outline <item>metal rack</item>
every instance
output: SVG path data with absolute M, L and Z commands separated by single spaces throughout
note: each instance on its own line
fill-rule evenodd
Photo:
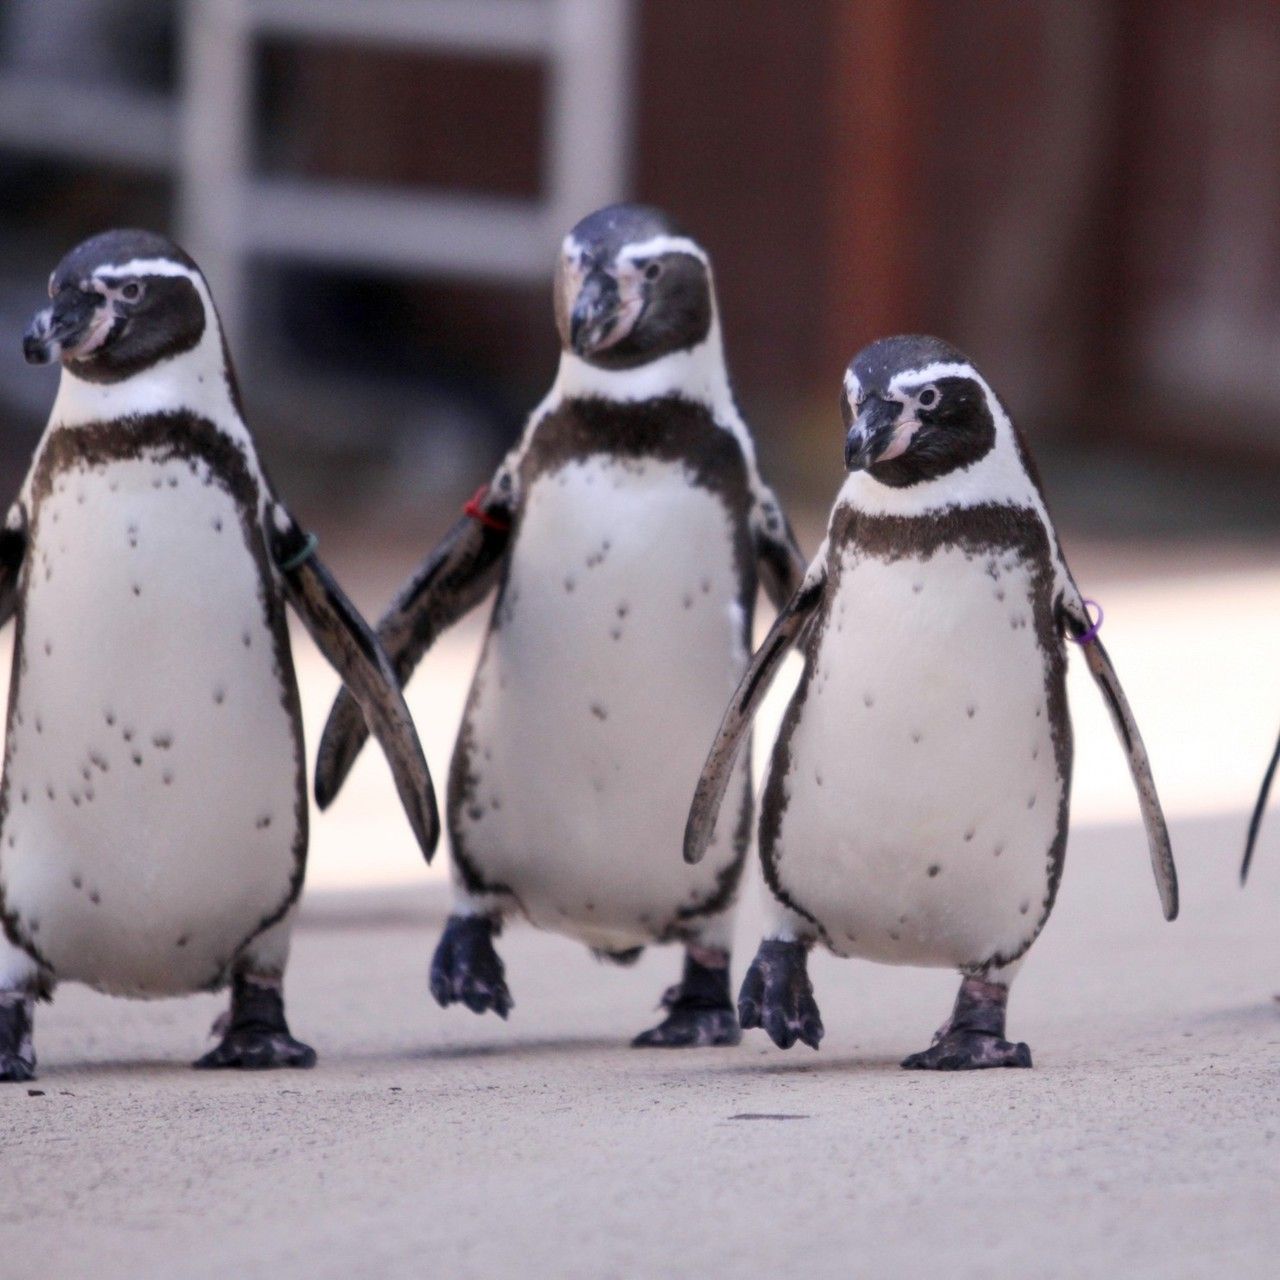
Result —
M 241 333 L 247 263 L 255 256 L 384 269 L 428 276 L 531 282 L 545 276 L 558 235 L 589 209 L 626 194 L 629 141 L 633 0 L 185 0 L 180 9 L 181 67 L 177 99 L 118 88 L 49 83 L 48 77 L 0 68 L 0 147 L 169 173 L 176 183 L 179 234 L 211 279 L 228 330 Z M 252 67 L 256 43 L 265 37 L 388 45 L 490 58 L 542 59 L 548 66 L 543 194 L 533 202 L 300 180 L 253 172 L 251 161 L 253 128 Z

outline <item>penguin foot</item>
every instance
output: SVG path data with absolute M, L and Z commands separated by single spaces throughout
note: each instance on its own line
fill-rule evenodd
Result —
M 259 981 L 238 974 L 233 981 L 231 1009 L 227 1023 L 215 1022 L 215 1034 L 222 1033 L 220 1043 L 193 1064 L 196 1069 L 232 1069 L 255 1070 L 283 1067 L 309 1069 L 317 1063 L 315 1050 L 291 1036 L 284 1014 L 283 1000 L 278 981 Z
M 282 1067 L 308 1069 L 316 1065 L 317 1055 L 311 1047 L 295 1039 L 287 1032 L 271 1032 L 259 1029 L 230 1031 L 215 1048 L 204 1055 L 193 1064 L 196 1069 L 235 1069 L 252 1070 Z
M 701 947 L 691 943 L 686 950 L 681 981 L 665 992 L 660 1003 L 667 1012 L 666 1018 L 658 1025 L 636 1036 L 631 1047 L 646 1048 L 671 1048 L 731 1046 L 740 1042 L 741 1032 L 730 996 L 729 979 L 729 953 L 724 950 Z
M 636 1036 L 632 1041 L 632 1048 L 672 1048 L 730 1046 L 738 1044 L 741 1039 L 741 1031 L 737 1017 L 732 1007 L 710 1008 L 698 1008 L 676 1005 L 660 1024 Z
M 23 1082 L 35 1079 L 36 1061 L 32 1038 L 34 1001 L 30 996 L 12 992 L 0 993 L 0 1082 Z
M 25 1058 L 15 1053 L 0 1052 L 0 1083 L 7 1082 L 19 1082 L 30 1081 L 36 1079 L 34 1057 Z
M 951 1032 L 925 1051 L 910 1055 L 900 1063 L 904 1069 L 948 1071 L 973 1070 L 1002 1067 L 1031 1068 L 1032 1060 L 1028 1045 L 1024 1043 L 1012 1043 L 999 1037 L 979 1032 Z
M 1005 1039 L 1005 1015 L 1008 992 L 1008 985 L 988 982 L 975 976 L 963 979 L 951 1017 L 936 1034 L 930 1049 L 909 1056 L 900 1064 L 904 1069 L 955 1071 L 1004 1067 L 1029 1068 L 1033 1065 L 1029 1047 L 1024 1043 L 1012 1043 Z
M 482 916 L 456 916 L 450 916 L 432 961 L 429 981 L 432 995 L 443 1008 L 459 1002 L 478 1015 L 490 1009 L 505 1021 L 514 1003 L 506 984 L 504 964 L 492 944 L 498 927 L 493 920 Z
M 744 979 L 739 995 L 737 1011 L 742 1028 L 763 1028 L 779 1048 L 788 1049 L 798 1040 L 816 1050 L 825 1032 L 807 972 L 808 945 L 800 942 L 764 940 Z

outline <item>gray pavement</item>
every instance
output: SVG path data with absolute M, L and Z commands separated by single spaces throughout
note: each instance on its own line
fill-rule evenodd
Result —
M 1010 1033 L 1031 1043 L 1037 1068 L 950 1076 L 900 1072 L 898 1058 L 924 1044 L 951 1004 L 951 976 L 818 958 L 813 973 L 828 1032 L 822 1050 L 775 1051 L 757 1031 L 736 1050 L 636 1053 L 625 1046 L 677 969 L 674 952 L 651 953 L 632 971 L 601 967 L 570 942 L 513 928 L 502 942 L 517 1006 L 509 1023 L 433 1007 L 425 992 L 425 969 L 446 898 L 438 879 L 404 890 L 313 892 L 297 940 L 288 986 L 294 1031 L 318 1047 L 321 1064 L 310 1073 L 204 1075 L 187 1069 L 220 1002 L 211 997 L 130 1004 L 69 987 L 38 1016 L 39 1082 L 0 1089 L 0 1275 L 7 1277 L 543 1277 L 977 1277 L 1275 1277 L 1280 1249 L 1280 852 L 1280 818 L 1272 825 L 1247 892 L 1235 883 L 1243 816 L 1175 822 L 1185 910 L 1176 925 L 1163 925 L 1137 826 L 1078 827 L 1058 908 L 1013 992 Z M 754 886 L 742 924 L 738 973 L 755 938 Z

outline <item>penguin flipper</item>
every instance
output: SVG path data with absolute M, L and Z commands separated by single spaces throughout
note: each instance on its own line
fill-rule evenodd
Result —
M 783 609 L 799 589 L 805 577 L 806 565 L 790 524 L 773 494 L 766 490 L 758 501 L 752 519 L 752 532 L 760 582 L 774 607 L 779 610 Z
M 491 506 L 458 520 L 401 589 L 378 624 L 377 633 L 401 688 L 407 683 L 417 664 L 440 635 L 481 601 L 496 581 L 510 538 L 509 516 L 502 508 Z M 357 700 L 345 686 L 338 693 L 322 734 L 317 755 L 315 782 L 316 801 L 323 810 L 337 795 L 367 739 L 369 730 Z
M 1278 738 L 1262 782 L 1249 825 L 1246 847 L 1240 873 L 1242 884 L 1246 882 L 1262 820 L 1264 815 L 1277 767 L 1280 762 L 1280 738 Z
M 1114 726 L 1126 753 L 1147 834 L 1152 867 L 1165 919 L 1171 921 L 1178 915 L 1178 885 L 1170 838 L 1142 737 L 1114 667 L 1082 601 L 1063 601 L 1064 625 L 1075 638 L 1087 637 L 1080 644 L 1087 666 L 1106 703 Z
M 433 785 L 425 755 L 390 663 L 373 632 L 314 553 L 314 543 L 277 503 L 272 522 L 271 552 L 284 584 L 286 596 L 318 646 L 353 694 L 387 758 L 403 808 L 426 860 L 430 861 L 440 837 L 440 823 Z
M 695 789 L 684 837 L 684 858 L 687 863 L 695 863 L 701 860 L 712 837 L 717 817 L 731 778 L 733 766 L 756 713 L 789 650 L 799 641 L 823 595 L 826 579 L 825 568 L 809 575 L 778 616 L 761 646 L 752 659 L 725 713 Z
M 25 519 L 19 507 L 15 505 L 5 526 L 0 529 L 0 627 L 4 626 L 13 616 L 16 611 L 19 597 L 19 582 L 28 542 Z

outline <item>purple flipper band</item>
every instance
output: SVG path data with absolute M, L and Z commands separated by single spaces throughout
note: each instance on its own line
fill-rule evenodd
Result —
M 1072 641 L 1082 646 L 1090 643 L 1097 637 L 1104 620 L 1104 612 L 1101 605 L 1094 600 L 1081 598 L 1087 616 L 1091 608 L 1096 614 L 1096 619 L 1089 628 L 1078 636 L 1071 636 Z

